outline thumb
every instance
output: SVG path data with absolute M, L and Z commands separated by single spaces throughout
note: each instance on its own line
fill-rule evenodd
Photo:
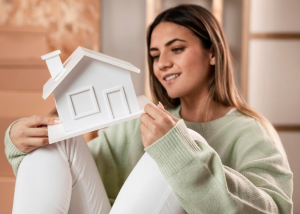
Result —
M 39 116 L 33 116 L 29 118 L 28 119 L 28 123 L 27 121 L 28 126 L 33 127 L 41 127 L 45 126 L 58 124 L 61 123 L 60 119 L 56 117 Z
M 159 109 L 167 114 L 177 123 L 180 119 L 176 117 L 170 113 L 166 110 L 165 111 L 164 107 L 160 101 L 159 104 L 157 106 Z

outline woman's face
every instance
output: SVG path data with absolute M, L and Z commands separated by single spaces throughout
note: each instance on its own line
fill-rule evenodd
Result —
M 210 51 L 203 48 L 198 37 L 193 34 L 188 28 L 169 22 L 162 22 L 155 27 L 151 36 L 150 49 L 150 54 L 153 59 L 153 70 L 155 75 L 166 90 L 168 94 L 171 98 L 182 98 L 186 96 L 190 96 L 202 94 L 204 92 L 208 92 L 208 80 L 212 55 Z

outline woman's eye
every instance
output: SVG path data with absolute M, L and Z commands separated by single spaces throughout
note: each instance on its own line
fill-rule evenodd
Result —
M 184 49 L 185 48 L 173 48 L 172 51 L 173 53 L 177 54 L 181 53 Z
M 152 60 L 154 61 L 158 59 L 159 57 L 159 55 L 155 55 L 157 56 L 152 56 Z

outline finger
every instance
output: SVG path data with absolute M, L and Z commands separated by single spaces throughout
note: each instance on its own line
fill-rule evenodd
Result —
M 157 106 L 160 110 L 164 112 L 170 116 L 171 116 L 172 119 L 177 123 L 180 119 L 176 117 L 166 110 L 165 111 L 164 107 L 160 101 L 159 104 Z
M 157 106 L 159 109 L 164 110 L 165 110 L 165 109 L 162 103 L 161 104 L 160 100 Z
M 28 138 L 26 144 L 31 145 L 29 146 L 34 146 L 39 147 L 44 146 L 50 143 L 49 142 L 49 141 L 47 137 L 41 137 L 43 138 L 37 137 L 35 138 Z
M 145 104 L 144 111 L 147 113 L 154 119 L 155 119 L 159 118 L 163 116 L 163 113 L 155 106 L 151 104 L 147 104 L 146 106 Z
M 37 146 L 26 145 L 25 147 L 17 147 L 19 150 L 25 153 L 28 153 L 38 148 Z
M 148 129 L 146 125 L 142 123 L 141 123 L 140 127 L 141 133 L 145 135 L 146 134 Z
M 48 129 L 46 128 L 27 128 L 25 132 L 25 135 L 28 137 L 48 137 Z
M 141 137 L 143 144 L 145 148 L 149 145 L 149 143 L 144 134 L 142 133 L 141 132 Z
M 33 127 L 44 125 L 53 125 L 61 123 L 59 118 L 55 117 L 39 116 L 33 116 L 29 118 L 28 117 L 27 124 L 28 126 Z
M 143 113 L 142 115 L 141 113 L 140 120 L 146 127 L 150 128 L 150 124 L 154 122 L 154 119 L 147 114 L 148 113 Z

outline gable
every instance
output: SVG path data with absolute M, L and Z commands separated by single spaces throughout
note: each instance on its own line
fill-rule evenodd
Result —
M 87 48 L 78 47 L 72 54 L 63 64 L 64 69 L 63 70 L 55 79 L 55 80 L 51 78 L 47 81 L 43 88 L 43 96 L 41 96 L 45 99 L 54 91 L 57 86 L 63 82 L 63 81 L 80 61 L 84 58 L 82 57 L 87 57 L 103 62 L 110 64 L 114 66 L 122 68 L 126 70 L 138 73 L 140 72 L 140 70 L 131 64 L 127 62 L 102 54 L 91 50 L 85 49 Z

